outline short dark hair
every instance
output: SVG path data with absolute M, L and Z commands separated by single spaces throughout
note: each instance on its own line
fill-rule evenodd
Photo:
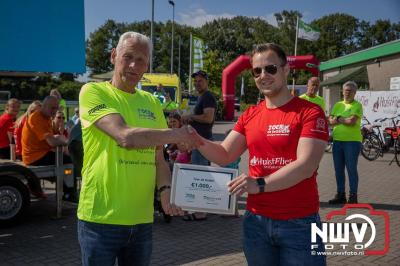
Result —
M 279 45 L 272 43 L 263 43 L 265 44 L 261 44 L 255 45 L 253 49 L 250 54 L 250 61 L 252 65 L 252 60 L 254 55 L 258 53 L 261 53 L 266 52 L 270 50 L 274 51 L 278 56 L 281 61 L 281 65 L 283 66 L 287 64 L 287 57 L 283 49 Z
M 192 79 L 193 78 L 199 75 L 206 79 L 207 81 L 208 79 L 208 75 L 205 71 L 201 70 L 200 70 L 196 72 L 191 75 Z
M 176 119 L 177 120 L 181 122 L 181 116 L 178 112 L 174 111 L 176 112 L 172 112 L 167 116 L 170 118 Z

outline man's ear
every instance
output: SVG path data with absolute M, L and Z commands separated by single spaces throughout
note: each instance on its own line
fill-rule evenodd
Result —
M 111 55 L 110 56 L 110 60 L 113 65 L 115 65 L 115 61 L 116 55 L 117 51 L 116 53 L 116 48 L 112 48 Z
M 290 73 L 290 68 L 288 62 L 283 68 L 284 72 L 286 77 L 288 77 L 289 71 Z

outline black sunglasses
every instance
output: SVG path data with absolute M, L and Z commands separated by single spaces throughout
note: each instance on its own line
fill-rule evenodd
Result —
M 271 75 L 275 75 L 277 73 L 278 69 L 278 65 L 273 64 L 271 65 L 267 65 L 263 67 L 260 67 L 252 68 L 252 74 L 254 78 L 258 78 L 262 73 L 264 69 L 264 72 L 269 74 Z

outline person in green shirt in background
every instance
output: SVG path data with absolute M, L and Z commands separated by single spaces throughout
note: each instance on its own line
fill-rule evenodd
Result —
M 335 173 L 337 185 L 337 193 L 335 197 L 329 201 L 329 204 L 333 204 L 358 203 L 357 195 L 358 185 L 358 173 L 357 169 L 358 159 L 361 148 L 362 137 L 360 128 L 363 111 L 362 105 L 354 99 L 358 87 L 356 83 L 352 81 L 348 81 L 343 86 L 343 92 L 344 100 L 335 104 L 329 117 L 329 122 L 333 127 L 333 157 Z M 348 201 L 346 200 L 345 185 L 345 169 L 346 167 L 349 179 L 350 193 Z
M 162 84 L 160 82 L 156 87 L 156 89 L 153 94 L 156 98 L 158 98 L 162 105 L 165 101 L 165 92 Z
M 311 77 L 308 81 L 307 85 L 307 89 L 306 93 L 303 94 L 298 97 L 307 100 L 320 106 L 324 112 L 326 111 L 325 108 L 325 103 L 324 99 L 320 96 L 317 95 L 320 85 L 320 81 L 318 77 Z
M 154 190 L 156 184 L 160 195 L 162 207 L 167 215 L 183 215 L 182 209 L 170 203 L 171 175 L 168 165 L 163 156 L 162 146 L 167 143 L 181 143 L 195 149 L 203 143 L 191 128 L 187 126 L 175 129 L 168 129 L 162 110 L 160 102 L 151 94 L 136 87 L 141 78 L 148 68 L 152 45 L 148 37 L 136 32 L 127 32 L 121 35 L 117 47 L 111 50 L 111 61 L 114 66 L 114 73 L 111 81 L 85 84 L 80 91 L 79 105 L 84 155 L 82 174 L 83 180 L 78 209 L 78 237 L 81 248 L 82 265 L 114 265 L 117 259 L 119 265 L 149 265 L 152 249 L 152 234 Z
M 57 98 L 59 102 L 59 110 L 63 112 L 65 118 L 67 119 L 64 121 L 68 121 L 67 113 L 67 109 L 66 102 L 62 97 L 60 92 L 56 89 L 52 89 L 50 92 L 50 96 L 53 96 Z
M 172 101 L 172 100 L 169 93 L 166 93 L 165 96 L 165 100 L 163 104 L 162 105 L 163 110 L 165 115 L 167 116 L 171 113 L 175 112 L 179 107 L 177 103 L 174 101 Z

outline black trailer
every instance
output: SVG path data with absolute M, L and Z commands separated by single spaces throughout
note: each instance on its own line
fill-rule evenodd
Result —
M 66 184 L 69 188 L 74 186 L 73 164 L 63 164 L 62 147 L 57 147 L 56 158 L 56 165 L 44 166 L 25 166 L 21 161 L 4 160 L 0 159 L 0 225 L 5 225 L 12 224 L 25 216 L 30 206 L 31 196 L 37 196 L 43 194 L 40 180 L 49 180 L 56 183 L 56 217 L 60 219 L 62 212 L 62 206 L 63 184 Z

